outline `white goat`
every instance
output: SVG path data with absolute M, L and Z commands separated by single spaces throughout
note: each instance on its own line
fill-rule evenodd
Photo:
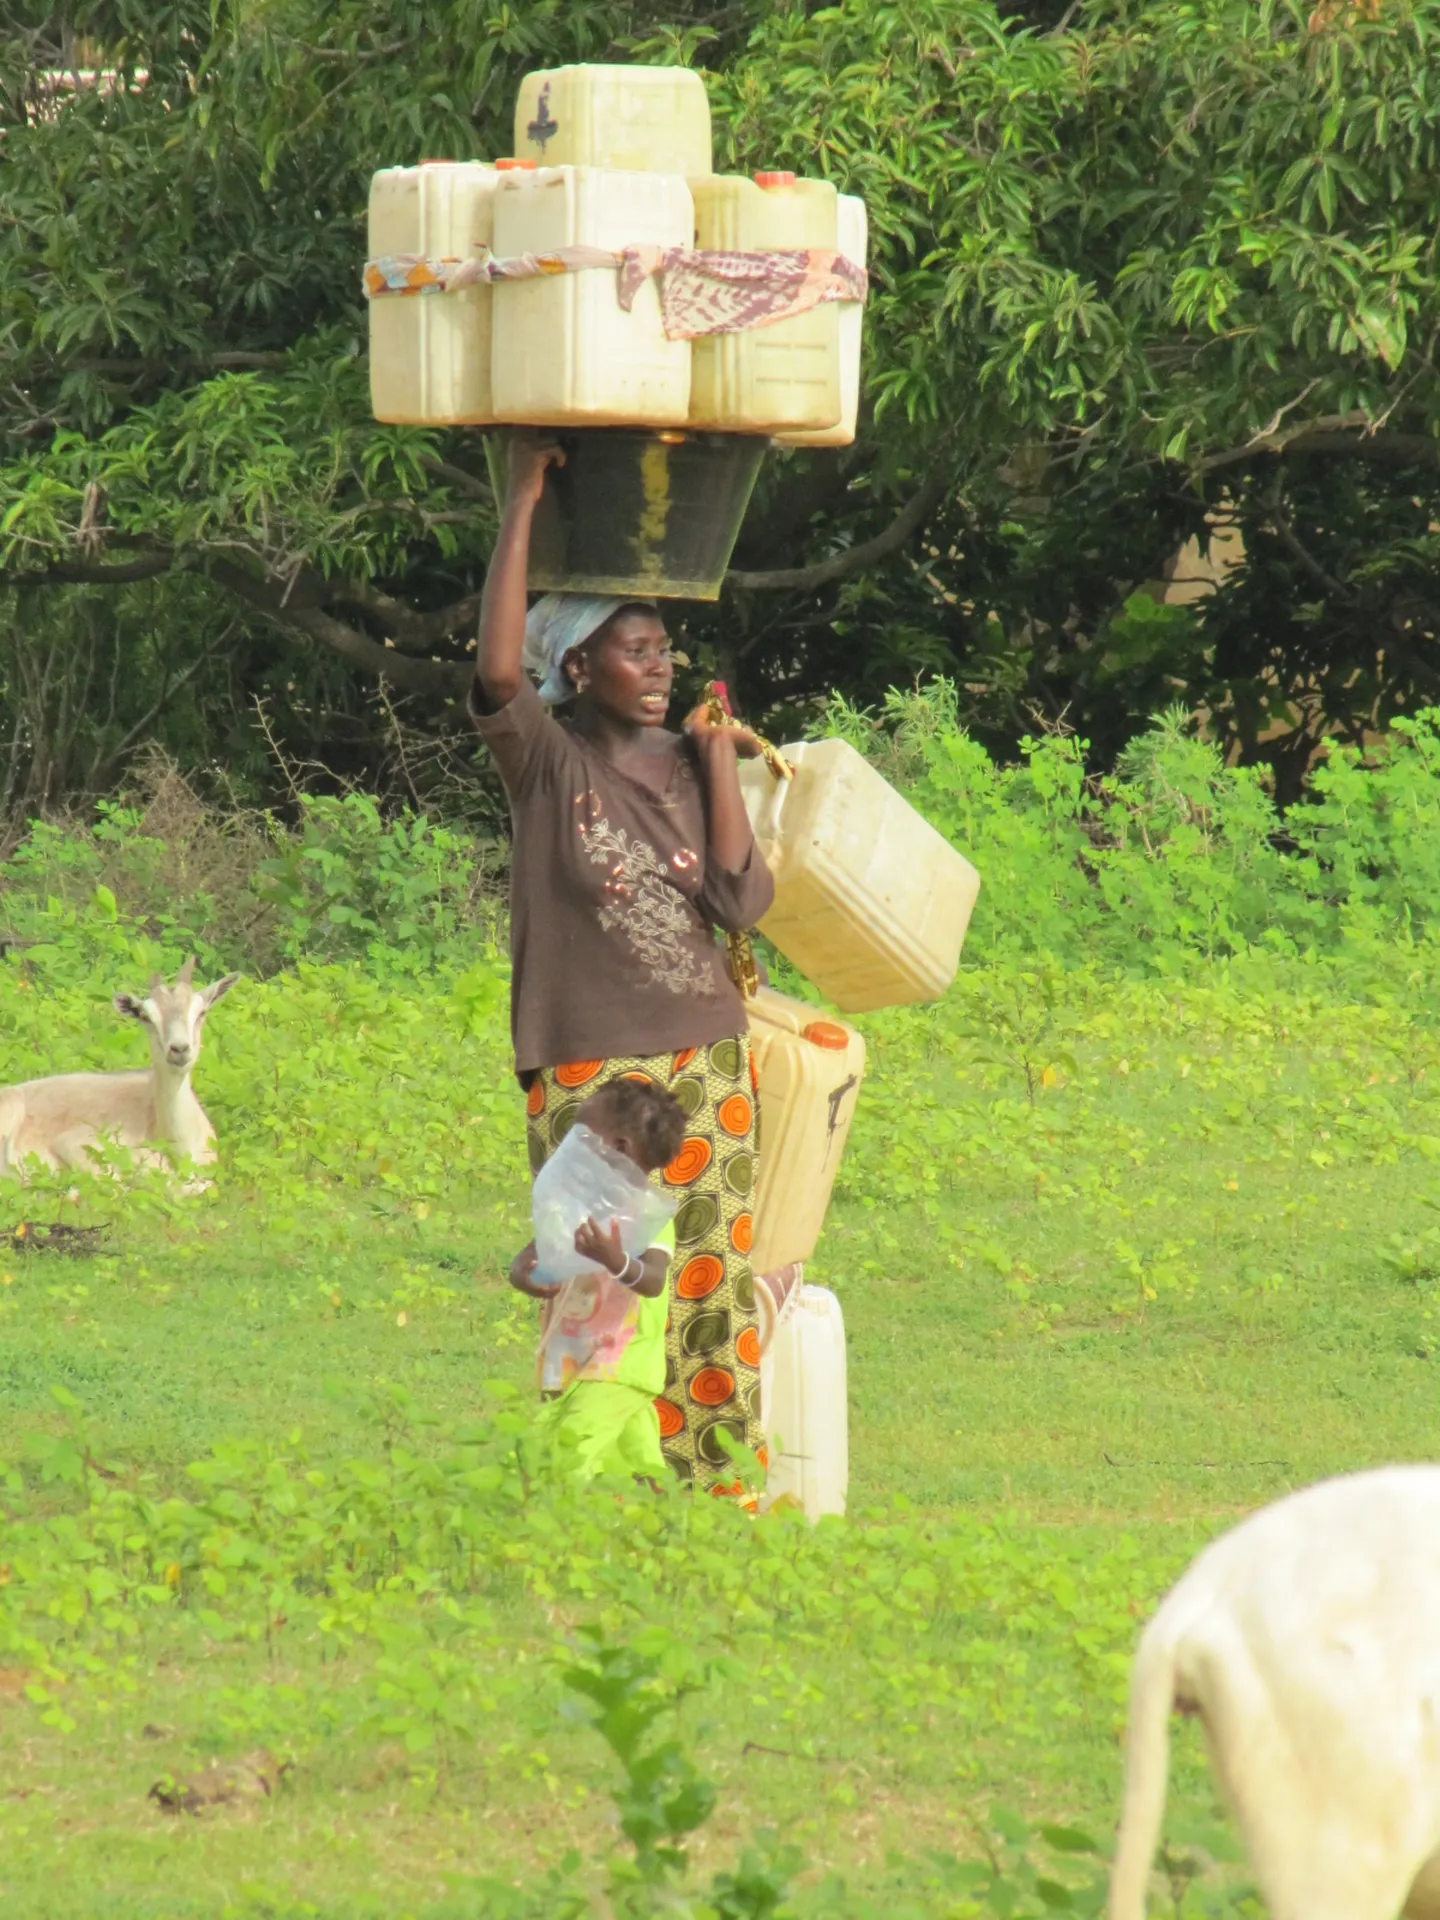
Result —
M 1203 1551 L 1165 1600 L 1142 1636 L 1132 1675 L 1124 1800 L 1110 1894 L 1110 1920 L 1140 1920 L 1165 1803 L 1169 1716 L 1174 1709 L 1199 1715 L 1216 1775 L 1237 1821 L 1272 1920 L 1383 1920 L 1440 1915 L 1440 1466 L 1389 1467 L 1315 1485 L 1260 1511 Z
M 186 962 L 172 987 L 154 975 L 146 995 L 116 994 L 113 1005 L 148 1028 L 152 1063 L 149 1070 L 58 1075 L 0 1088 L 0 1175 L 22 1176 L 23 1161 L 32 1156 L 51 1169 L 94 1169 L 92 1150 L 112 1143 L 132 1150 L 139 1165 L 166 1165 L 166 1156 L 150 1149 L 167 1145 L 175 1155 L 203 1165 L 215 1159 L 213 1129 L 189 1082 L 200 1049 L 203 1023 L 211 1007 L 241 977 L 232 973 L 204 990 L 192 987 L 193 957 Z

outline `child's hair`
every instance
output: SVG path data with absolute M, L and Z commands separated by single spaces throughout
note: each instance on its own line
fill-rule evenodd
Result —
M 651 1082 L 621 1078 L 604 1085 L 584 1103 L 596 1121 L 628 1138 L 639 1163 L 647 1173 L 668 1165 L 679 1152 L 684 1140 L 687 1121 L 685 1111 L 671 1095 Z

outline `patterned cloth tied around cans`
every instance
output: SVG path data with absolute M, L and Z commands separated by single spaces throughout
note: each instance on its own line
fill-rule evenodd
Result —
M 617 252 L 578 244 L 501 260 L 487 253 L 463 260 L 405 255 L 386 255 L 366 262 L 362 281 L 366 298 L 454 292 L 470 286 L 601 268 L 619 272 L 618 296 L 622 310 L 629 312 L 640 287 L 651 277 L 659 277 L 663 328 L 668 339 L 689 339 L 768 326 L 831 302 L 865 302 L 868 292 L 868 273 L 844 255 L 825 249 L 748 253 L 637 246 Z

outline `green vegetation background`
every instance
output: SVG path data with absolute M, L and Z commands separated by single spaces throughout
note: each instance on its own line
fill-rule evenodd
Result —
M 1159 705 L 1175 697 L 1276 774 L 1292 799 L 1322 733 L 1357 741 L 1440 696 L 1440 379 L 1435 362 L 1440 206 L 1439 0 L 834 0 L 506 0 L 264 0 L 20 0 L 0 13 L 6 216 L 0 227 L 0 820 L 86 801 L 112 788 L 138 740 L 159 739 L 184 767 L 279 804 L 287 790 L 272 744 L 371 790 L 494 811 L 495 792 L 476 783 L 459 710 L 495 512 L 479 435 L 376 425 L 370 413 L 361 269 L 369 182 L 377 167 L 508 154 L 520 76 L 572 62 L 682 63 L 705 77 L 719 171 L 794 168 L 866 199 L 870 237 L 863 404 L 854 447 L 769 458 L 721 601 L 673 611 L 698 674 L 719 673 L 741 711 L 793 727 L 835 689 L 867 701 L 920 672 L 954 676 L 972 732 L 1009 758 L 1035 710 L 1071 714 L 1108 768 Z M 1218 592 L 1163 609 L 1145 595 L 1187 545 L 1216 537 L 1229 564 Z M 114 84 L 70 86 L 74 68 L 113 74 Z
M 1330 1471 L 1436 1453 L 1434 1280 L 1440 1275 L 1435 898 L 1440 717 L 1422 713 L 1369 756 L 1331 754 L 1307 811 L 1278 820 L 1263 785 L 1161 720 L 1104 782 L 1086 777 L 1082 742 L 1051 735 L 1000 768 L 958 730 L 947 687 L 832 716 L 971 856 L 987 878 L 960 978 L 942 1004 L 865 1018 L 871 1066 L 814 1277 L 841 1296 L 851 1345 L 852 1518 L 816 1528 L 679 1500 L 549 1489 L 526 1464 L 531 1323 L 501 1277 L 526 1215 L 521 1105 L 510 1078 L 495 898 L 462 834 L 352 800 L 311 802 L 301 829 L 208 813 L 170 774 L 84 831 L 37 827 L 6 869 L 0 1001 L 0 1074 L 136 1063 L 137 1041 L 108 998 L 189 950 L 250 975 L 212 1020 L 196 1081 L 223 1143 L 214 1188 L 188 1200 L 154 1177 L 7 1189 L 4 1219 L 104 1229 L 80 1258 L 0 1241 L 0 1902 L 24 1916 L 763 1914 L 1013 1915 L 1094 1908 L 1118 1798 L 1125 1674 L 1138 1623 L 1200 1543 L 1253 1504 Z M 1245 1903 L 1196 1739 L 1178 1732 L 1169 1885 L 1205 1909 Z M 152 1783 L 261 1746 L 293 1762 L 274 1800 L 177 1820 L 145 1798 Z

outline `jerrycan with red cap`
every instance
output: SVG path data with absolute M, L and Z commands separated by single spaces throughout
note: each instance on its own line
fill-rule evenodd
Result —
M 692 348 L 689 420 L 692 427 L 728 433 L 786 434 L 836 429 L 842 420 L 840 305 L 829 302 L 783 321 L 695 339 Z M 773 170 L 746 177 L 713 174 L 688 181 L 695 207 L 695 245 L 702 250 L 749 253 L 838 248 L 838 197 L 834 184 Z
M 865 1041 L 853 1028 L 823 1015 L 815 1008 L 763 987 L 746 1003 L 759 1106 L 759 1162 L 753 1209 L 752 1268 L 762 1274 L 811 1258 L 819 1237 L 846 1142 L 865 1065 Z

